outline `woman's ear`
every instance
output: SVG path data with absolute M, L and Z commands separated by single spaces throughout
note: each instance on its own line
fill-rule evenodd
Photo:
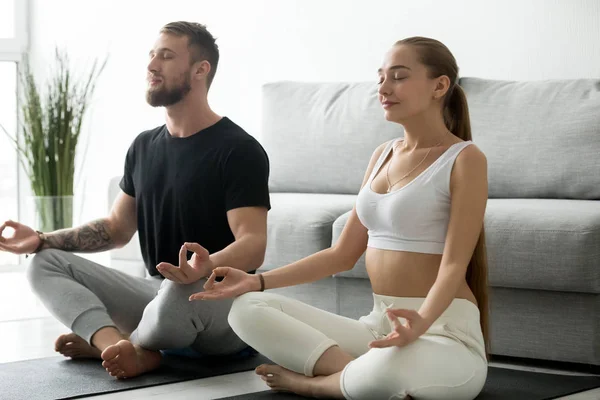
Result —
M 436 82 L 435 87 L 433 92 L 433 96 L 435 100 L 442 98 L 448 91 L 450 87 L 450 80 L 446 75 L 442 75 L 436 79 Z

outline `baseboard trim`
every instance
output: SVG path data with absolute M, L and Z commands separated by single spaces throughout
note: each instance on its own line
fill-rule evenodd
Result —
M 578 372 L 589 374 L 600 375 L 600 365 L 587 364 L 567 362 L 516 357 L 496 355 L 490 355 L 490 362 L 511 364 L 520 366 L 559 370 Z

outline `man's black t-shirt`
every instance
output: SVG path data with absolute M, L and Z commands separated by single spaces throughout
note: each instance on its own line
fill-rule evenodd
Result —
M 168 262 L 178 266 L 179 251 L 184 242 L 197 242 L 212 254 L 230 245 L 235 240 L 228 223 L 226 212 L 239 207 L 258 206 L 271 208 L 268 188 L 269 166 L 268 156 L 260 144 L 240 127 L 224 116 L 215 124 L 189 137 L 179 138 L 171 136 L 165 126 L 141 133 L 134 141 L 127 153 L 123 177 L 120 183 L 121 189 L 136 200 L 139 239 L 143 258 L 150 275 L 159 275 L 155 265 L 161 262 Z

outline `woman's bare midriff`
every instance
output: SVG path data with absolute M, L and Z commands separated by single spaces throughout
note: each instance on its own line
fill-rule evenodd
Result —
M 373 292 L 377 294 L 398 297 L 426 297 L 437 277 L 441 261 L 443 255 L 374 249 L 369 247 L 366 252 L 366 267 L 372 286 Z M 477 301 L 465 279 L 458 291 L 456 297 L 468 300 L 477 306 Z

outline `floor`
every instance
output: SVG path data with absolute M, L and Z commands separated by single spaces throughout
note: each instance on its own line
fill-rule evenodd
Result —
M 0 355 L 0 363 L 55 356 L 53 349 L 53 341 L 58 335 L 69 332 L 64 326 L 54 320 L 31 293 L 23 274 L 13 268 L 0 273 L 0 278 L 3 284 L 0 293 L 0 341 L 12 344 L 4 347 Z M 198 399 L 201 392 L 203 399 L 213 399 L 269 389 L 252 371 L 234 374 L 142 389 L 92 397 L 98 400 L 131 400 L 161 398 L 168 396 L 169 400 Z M 600 400 L 600 388 L 594 390 L 562 398 L 570 400 Z M 568 374 L 578 374 L 570 371 L 561 371 L 494 363 L 491 365 L 539 371 L 558 372 Z

